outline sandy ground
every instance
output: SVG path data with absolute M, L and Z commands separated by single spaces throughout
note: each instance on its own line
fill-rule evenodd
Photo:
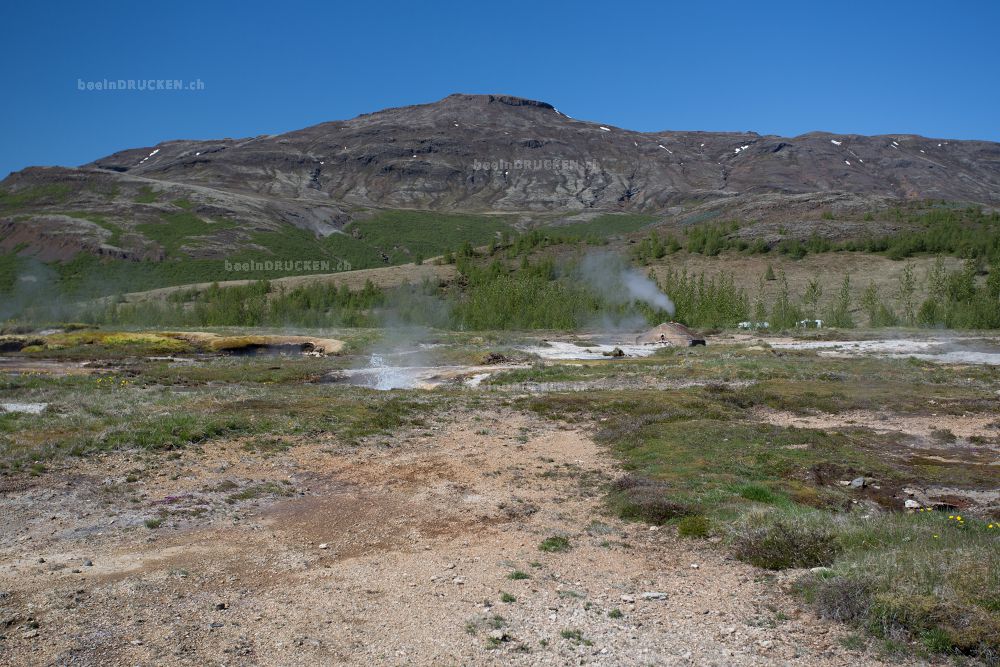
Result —
M 33 478 L 7 479 L 0 491 L 0 664 L 131 665 L 525 664 L 678 665 L 873 665 L 873 655 L 846 650 L 840 642 L 847 629 L 815 618 L 782 591 L 793 573 L 776 578 L 729 558 L 711 543 L 678 539 L 671 530 L 623 523 L 602 513 L 600 484 L 619 474 L 610 458 L 581 430 L 498 408 L 482 413 L 454 413 L 411 433 L 346 448 L 320 438 L 270 456 L 247 452 L 237 441 L 146 459 L 125 452 L 73 463 Z M 540 552 L 539 543 L 553 535 L 569 538 L 568 552 Z M 268 482 L 273 484 L 260 497 L 233 498 L 231 494 Z M 146 528 L 142 522 L 160 513 L 168 515 L 159 529 Z M 517 570 L 528 578 L 509 578 Z
M 860 427 L 868 428 L 880 432 L 898 432 L 929 439 L 935 431 L 950 431 L 957 438 L 966 440 L 973 437 L 995 435 L 1000 427 L 1000 417 L 992 414 L 977 414 L 971 413 L 963 415 L 936 414 L 924 415 L 899 415 L 886 412 L 875 412 L 867 410 L 853 410 L 835 414 L 824 413 L 813 415 L 804 415 L 769 409 L 759 409 L 754 416 L 757 420 L 776 425 L 818 429 Z

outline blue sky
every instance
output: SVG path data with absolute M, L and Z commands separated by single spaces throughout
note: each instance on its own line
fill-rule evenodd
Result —
M 123 148 L 146 146 L 168 139 L 238 137 L 281 132 L 387 107 L 432 101 L 454 92 L 507 93 L 549 101 L 570 116 L 641 130 L 683 129 L 726 130 L 796 135 L 813 130 L 870 134 L 895 132 L 1000 141 L 1000 4 L 994 1 L 736 2 L 488 2 L 222 2 L 98 2 L 5 2 L 0 10 L 0 177 L 29 165 L 77 165 Z M 78 91 L 77 82 L 105 79 L 201 79 L 205 90 L 140 92 Z

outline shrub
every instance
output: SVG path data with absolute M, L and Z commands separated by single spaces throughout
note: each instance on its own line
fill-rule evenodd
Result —
M 669 499 L 670 487 L 665 483 L 637 475 L 626 475 L 615 482 L 610 495 L 610 503 L 613 510 L 623 519 L 642 521 L 650 524 L 662 525 L 673 519 L 686 516 L 692 513 L 689 506 Z
M 812 602 L 821 618 L 844 622 L 855 621 L 866 618 L 872 608 L 873 587 L 868 581 L 835 576 L 811 575 L 798 584 L 806 593 L 808 599 Z
M 702 515 L 693 515 L 681 518 L 678 524 L 678 535 L 684 537 L 693 537 L 702 538 L 707 537 L 710 533 L 710 522 L 708 518 Z
M 765 569 L 778 570 L 796 567 L 812 567 L 831 564 L 839 549 L 834 530 L 823 522 L 802 517 L 788 517 L 772 518 L 771 514 L 751 513 L 733 527 L 732 546 L 735 556 L 739 559 Z

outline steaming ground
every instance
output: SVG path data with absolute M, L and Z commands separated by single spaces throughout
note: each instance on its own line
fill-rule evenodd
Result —
M 411 330 L 376 344 L 356 333 L 340 356 L 125 355 L 106 349 L 60 351 L 58 360 L 17 353 L 0 362 L 4 462 L 30 451 L 34 458 L 0 476 L 0 665 L 285 665 L 370 664 L 819 665 L 883 664 L 878 646 L 842 623 L 824 620 L 791 588 L 809 569 L 768 572 L 734 559 L 718 534 L 706 539 L 680 538 L 675 525 L 623 520 L 608 508 L 608 485 L 654 461 L 668 469 L 692 467 L 685 450 L 621 450 L 600 437 L 611 419 L 634 404 L 659 406 L 634 417 L 635 425 L 654 418 L 665 435 L 677 419 L 693 420 L 682 440 L 697 440 L 707 428 L 728 429 L 706 444 L 716 447 L 763 430 L 767 456 L 815 456 L 793 480 L 806 499 L 834 493 L 866 515 L 905 511 L 905 501 L 959 508 L 971 518 L 1000 515 L 1000 487 L 993 472 L 1000 461 L 1000 384 L 995 365 L 947 356 L 960 350 L 989 355 L 996 338 L 910 338 L 904 351 L 894 342 L 764 338 L 742 334 L 710 338 L 705 349 L 629 345 L 634 336 L 447 336 Z M 751 466 L 750 448 L 739 453 L 698 452 L 690 482 L 709 484 L 742 460 Z M 57 448 L 62 441 L 102 442 L 124 430 L 130 436 L 81 458 Z M 851 438 L 862 463 L 823 460 L 836 438 Z M 877 461 L 879 478 L 854 491 L 849 485 L 869 459 Z M 894 358 L 903 353 L 948 359 L 943 365 Z M 894 663 L 944 664 L 945 659 L 907 656 Z M 702 421 L 705 402 L 723 415 Z M 628 420 L 618 427 L 623 440 L 636 430 Z M 605 356 L 619 346 L 627 357 Z

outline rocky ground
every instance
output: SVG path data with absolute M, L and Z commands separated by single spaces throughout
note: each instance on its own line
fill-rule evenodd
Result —
M 775 577 L 731 559 L 707 542 L 679 539 L 672 529 L 620 522 L 602 512 L 600 483 L 619 474 L 610 458 L 580 429 L 501 409 L 473 412 L 462 409 L 410 432 L 348 448 L 320 437 L 267 453 L 249 452 L 239 440 L 152 458 L 125 452 L 58 465 L 34 477 L 6 478 L 0 492 L 0 664 L 132 665 L 275 664 L 500 664 L 831 665 L 873 663 L 872 655 L 845 648 L 846 628 L 817 619 L 782 591 L 793 573 Z

